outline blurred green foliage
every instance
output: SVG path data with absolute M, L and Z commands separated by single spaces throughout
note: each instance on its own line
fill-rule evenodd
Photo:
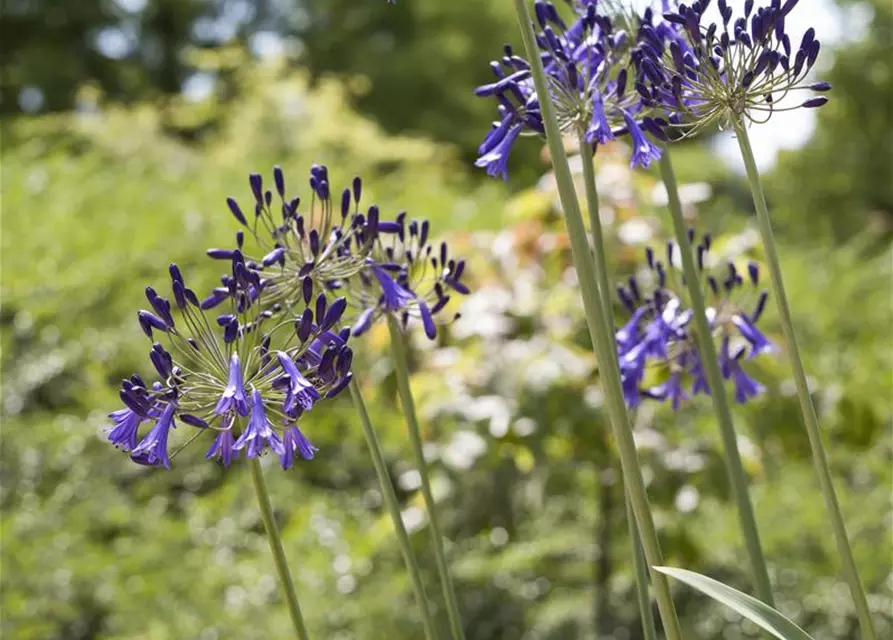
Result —
M 175 62 L 218 79 L 208 99 L 197 102 L 178 95 L 144 102 L 155 90 L 117 95 L 102 78 L 52 67 L 62 56 L 47 49 L 46 86 L 77 93 L 54 107 L 60 114 L 11 118 L 2 121 L 2 447 L 0 451 L 0 634 L 13 640 L 80 639 L 281 638 L 290 631 L 244 464 L 226 470 L 204 460 L 201 441 L 177 456 L 170 473 L 139 468 L 102 440 L 106 413 L 117 407 L 116 382 L 134 371 L 146 372 L 148 344 L 134 321 L 145 284 L 165 288 L 166 264 L 175 260 L 194 281 L 210 287 L 218 271 L 201 249 L 231 243 L 235 228 L 223 199 L 248 194 L 247 172 L 282 164 L 292 190 L 301 192 L 310 162 L 326 162 L 337 185 L 362 174 L 366 201 L 429 218 L 468 256 L 476 291 L 436 345 L 415 344 L 413 381 L 435 471 L 435 486 L 470 640 L 533 638 L 640 638 L 621 491 L 567 247 L 549 174 L 533 188 L 510 195 L 503 183 L 479 180 L 460 159 L 487 124 L 468 95 L 449 91 L 448 77 L 471 86 L 499 46 L 490 37 L 511 28 L 510 12 L 472 2 L 401 2 L 395 8 L 372 2 L 308 3 L 306 25 L 339 24 L 306 44 L 308 71 L 252 63 L 242 46 L 190 47 Z M 891 416 L 893 412 L 889 229 L 872 222 L 891 215 L 889 153 L 883 153 L 890 104 L 889 11 L 878 0 L 866 40 L 842 51 L 829 77 L 839 87 L 807 149 L 785 155 L 769 182 L 788 286 L 847 521 L 882 637 L 891 632 Z M 420 635 L 411 593 L 359 429 L 346 403 L 303 422 L 320 455 L 287 474 L 271 466 L 268 477 L 305 613 L 314 638 L 414 638 Z M 780 608 L 818 638 L 857 638 L 857 626 L 843 586 L 785 359 L 777 355 L 755 363 L 770 392 L 735 413 Z M 636 415 L 638 441 L 668 563 L 706 573 L 745 590 L 750 589 L 715 426 L 703 398 L 677 414 L 650 404 Z M 699 146 L 688 145 L 674 155 L 688 184 L 686 213 L 726 256 L 761 258 L 746 186 Z M 598 171 L 615 268 L 621 277 L 641 267 L 641 242 L 663 243 L 667 229 L 654 177 L 628 170 L 626 149 L 618 144 L 600 153 Z M 438 588 L 385 344 L 381 330 L 358 343 L 360 371 L 433 597 Z M 683 588 L 676 596 L 688 637 L 757 638 L 756 630 Z M 766 330 L 780 344 L 780 331 L 770 309 Z M 140 79 L 123 61 L 108 70 Z M 540 147 L 529 141 L 524 152 L 534 159 Z M 392 36 L 364 40 L 370 28 Z M 881 70 L 862 73 L 865 58 Z M 38 42 L 59 33 L 37 30 Z

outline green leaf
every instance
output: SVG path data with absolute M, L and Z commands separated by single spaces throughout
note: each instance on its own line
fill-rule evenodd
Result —
M 655 567 L 656 570 L 680 581 L 696 589 L 702 593 L 727 606 L 781 640 L 814 640 L 798 626 L 773 608 L 752 597 L 715 580 L 691 571 L 667 567 Z

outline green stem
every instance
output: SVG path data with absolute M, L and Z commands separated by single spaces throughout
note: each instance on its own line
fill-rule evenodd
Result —
M 737 505 L 739 521 L 752 571 L 757 595 L 765 603 L 774 607 L 772 589 L 765 558 L 762 549 L 756 520 L 748 491 L 748 482 L 739 451 L 729 400 L 719 366 L 713 335 L 707 315 L 705 299 L 700 284 L 700 279 L 682 210 L 677 183 L 668 148 L 664 147 L 660 162 L 660 172 L 667 191 L 670 211 L 676 240 L 680 249 L 684 278 L 691 302 L 701 363 L 706 376 L 725 451 L 725 461 L 734 499 Z
M 394 361 L 398 390 L 402 409 L 408 428 L 412 448 L 421 479 L 421 488 L 430 524 L 437 567 L 447 610 L 452 636 L 456 640 L 464 640 L 464 634 L 457 600 L 443 546 L 443 540 L 436 514 L 436 506 L 430 483 L 428 468 L 423 449 L 423 443 L 410 384 L 406 351 L 402 334 L 396 320 L 390 314 L 388 318 L 391 352 Z
M 597 265 L 596 272 L 606 326 L 614 327 L 613 312 L 611 304 L 612 294 L 609 283 L 606 252 L 600 215 L 600 203 L 594 169 L 594 158 L 591 151 L 591 145 L 585 141 L 585 132 L 581 130 L 578 134 L 578 142 L 582 165 L 593 244 L 594 259 Z M 643 556 L 641 539 L 628 493 L 624 490 L 626 512 L 632 548 L 635 582 L 643 630 L 647 640 L 656 640 L 655 624 L 650 604 L 647 562 Z M 616 342 L 613 330 L 610 334 L 613 355 L 616 356 Z
M 310 640 L 301 612 L 294 584 L 290 572 L 278 528 L 275 522 L 273 511 L 262 468 L 259 459 L 253 458 L 250 463 L 256 495 L 265 529 L 276 567 L 280 583 L 285 596 L 296 637 L 302 640 Z
M 613 434 L 620 454 L 622 470 L 629 492 L 650 570 L 652 583 L 668 640 L 681 640 L 682 634 L 666 577 L 652 568 L 662 563 L 662 554 L 639 463 L 632 431 L 626 409 L 612 337 L 613 327 L 607 324 L 598 288 L 592 256 L 560 130 L 550 98 L 548 82 L 542 64 L 525 0 L 514 0 L 526 52 L 530 62 L 546 130 L 548 144 L 552 156 L 556 180 L 568 230 L 574 262 L 580 282 L 587 324 L 601 370 Z
M 808 435 L 813 460 L 830 519 L 843 569 L 843 573 L 854 602 L 864 640 L 875 640 L 876 636 L 865 592 L 855 562 L 821 438 L 818 420 L 809 390 L 806 376 L 796 339 L 791 312 L 786 293 L 768 208 L 747 131 L 743 123 L 737 123 L 735 129 L 755 205 L 761 235 L 779 317 L 787 346 L 787 350 Z
M 650 599 L 648 587 L 648 572 L 647 563 L 643 553 L 641 540 L 635 520 L 629 496 L 624 489 L 625 504 L 630 538 L 632 547 L 633 565 L 635 577 L 636 591 L 645 640 L 657 640 L 657 634 Z
M 594 170 L 594 156 L 591 145 L 585 141 L 585 132 L 581 129 L 578 133 L 578 145 L 581 158 L 590 224 L 593 241 L 593 251 L 596 264 L 596 275 L 607 325 L 613 327 L 614 323 L 612 306 L 611 302 L 613 294 L 609 281 L 605 246 L 600 215 L 600 202 Z M 612 331 L 611 338 L 613 343 L 615 337 Z M 616 348 L 611 350 L 616 354 Z
M 408 534 L 403 523 L 400 506 L 392 484 L 379 439 L 372 425 L 359 387 L 356 380 L 352 380 L 349 386 L 352 399 L 361 422 L 365 438 L 372 457 L 373 465 L 396 533 L 403 558 L 409 573 L 414 594 L 420 609 L 425 635 L 428 640 L 437 640 L 432 617 L 418 566 Z

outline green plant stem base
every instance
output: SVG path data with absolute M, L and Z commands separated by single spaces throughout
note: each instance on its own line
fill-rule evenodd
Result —
M 401 509 L 391 481 L 380 442 L 372 425 L 359 387 L 355 379 L 349 385 L 351 397 L 360 420 L 386 506 L 391 518 L 405 564 L 410 576 L 412 587 L 420 612 L 426 638 L 430 640 L 437 640 L 434 623 L 418 565 L 413 551 L 410 539 L 403 523 Z
M 417 416 L 409 379 L 408 364 L 404 339 L 396 320 L 389 314 L 388 319 L 391 353 L 393 358 L 398 389 L 403 414 L 406 421 L 415 462 L 419 470 L 421 482 L 421 489 L 430 525 L 437 568 L 448 615 L 453 640 L 464 640 L 464 634 L 458 605 L 443 545 L 443 539 L 437 518 L 436 505 L 431 487 L 428 466 L 424 456 L 423 441 Z
M 278 528 L 275 522 L 272 506 L 260 461 L 255 458 L 250 461 L 250 465 L 258 503 L 267 536 L 276 567 L 280 583 L 294 628 L 296 637 L 302 640 L 310 640 L 302 615 L 295 588 L 288 565 Z

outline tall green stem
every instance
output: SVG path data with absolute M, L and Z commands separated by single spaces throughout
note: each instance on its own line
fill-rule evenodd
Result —
M 606 326 L 613 327 L 614 323 L 611 301 L 612 293 L 609 283 L 606 252 L 600 215 L 600 203 L 595 174 L 591 146 L 585 139 L 585 132 L 581 130 L 578 133 L 578 145 L 582 164 L 588 211 L 593 242 L 594 259 L 597 265 L 596 272 Z M 631 541 L 636 588 L 643 628 L 647 640 L 656 640 L 656 633 L 650 604 L 647 565 L 643 556 L 641 539 L 628 493 L 624 490 L 627 517 Z M 610 331 L 612 355 L 616 357 L 616 344 L 614 332 Z
M 611 286 L 609 281 L 606 252 L 600 215 L 600 202 L 594 169 L 594 159 L 591 145 L 585 141 L 585 132 L 581 128 L 578 132 L 578 146 L 582 164 L 587 203 L 591 232 L 593 239 L 593 250 L 596 267 L 596 275 L 601 296 L 602 305 L 607 325 L 612 328 L 614 324 L 611 300 L 613 295 Z M 611 331 L 612 343 L 615 335 Z M 611 351 L 616 354 L 616 348 Z
M 641 540 L 635 520 L 631 502 L 628 494 L 624 489 L 627 519 L 629 532 L 632 548 L 633 565 L 635 577 L 637 600 L 640 612 L 645 640 L 657 640 L 657 634 L 648 589 L 648 567 L 643 553 Z
M 580 283 L 587 324 L 601 370 L 612 429 L 620 455 L 623 474 L 627 485 L 650 569 L 651 579 L 668 640 L 681 640 L 682 635 L 667 579 L 652 567 L 661 566 L 662 554 L 638 459 L 634 440 L 623 396 L 618 364 L 612 346 L 613 327 L 607 324 L 598 288 L 593 261 L 568 161 L 563 147 L 562 136 L 550 98 L 548 81 L 543 68 L 525 0 L 514 0 L 526 52 L 530 63 L 543 117 L 560 197 L 571 243 L 573 257 Z
M 427 512 L 434 542 L 433 546 L 442 590 L 446 605 L 452 636 L 456 640 L 464 640 L 464 634 L 457 600 L 443 546 L 443 540 L 437 518 L 435 502 L 430 484 L 428 468 L 423 449 L 423 443 L 410 384 L 406 351 L 402 334 L 396 320 L 389 314 L 388 321 L 390 336 L 391 353 L 394 361 L 398 390 L 402 409 L 408 428 L 412 448 L 421 479 L 421 489 Z
M 361 422 L 364 434 L 387 508 L 393 523 L 405 564 L 409 573 L 414 594 L 421 613 L 421 618 L 427 640 L 438 640 L 418 565 L 407 532 L 403 523 L 400 506 L 391 481 L 380 442 L 372 425 L 358 384 L 354 379 L 349 386 L 352 400 Z
M 256 457 L 250 463 L 256 495 L 265 529 L 276 567 L 281 587 L 284 593 L 289 612 L 295 631 L 295 636 L 301 640 L 310 640 L 301 612 L 295 588 L 288 566 L 287 561 L 278 528 L 275 522 L 272 506 L 260 462 Z
M 725 451 L 725 461 L 734 499 L 737 505 L 739 521 L 751 567 L 758 597 L 765 603 L 774 607 L 773 595 L 766 562 L 763 554 L 756 520 L 748 491 L 748 482 L 739 451 L 730 405 L 718 361 L 699 276 L 680 201 L 677 182 L 671 160 L 669 149 L 665 147 L 660 160 L 660 172 L 667 191 L 670 211 L 676 240 L 680 249 L 684 278 L 691 302 L 701 363 L 707 379 Z
M 746 128 L 742 123 L 737 123 L 735 129 L 752 194 L 780 321 L 787 346 L 787 350 L 807 431 L 813 459 L 842 564 L 844 577 L 849 587 L 855 606 L 864 640 L 875 640 L 876 636 L 863 586 L 858 572 L 834 486 L 822 440 L 817 416 L 809 390 L 806 376 L 796 339 L 791 312 L 786 293 L 769 213 L 759 174 Z

